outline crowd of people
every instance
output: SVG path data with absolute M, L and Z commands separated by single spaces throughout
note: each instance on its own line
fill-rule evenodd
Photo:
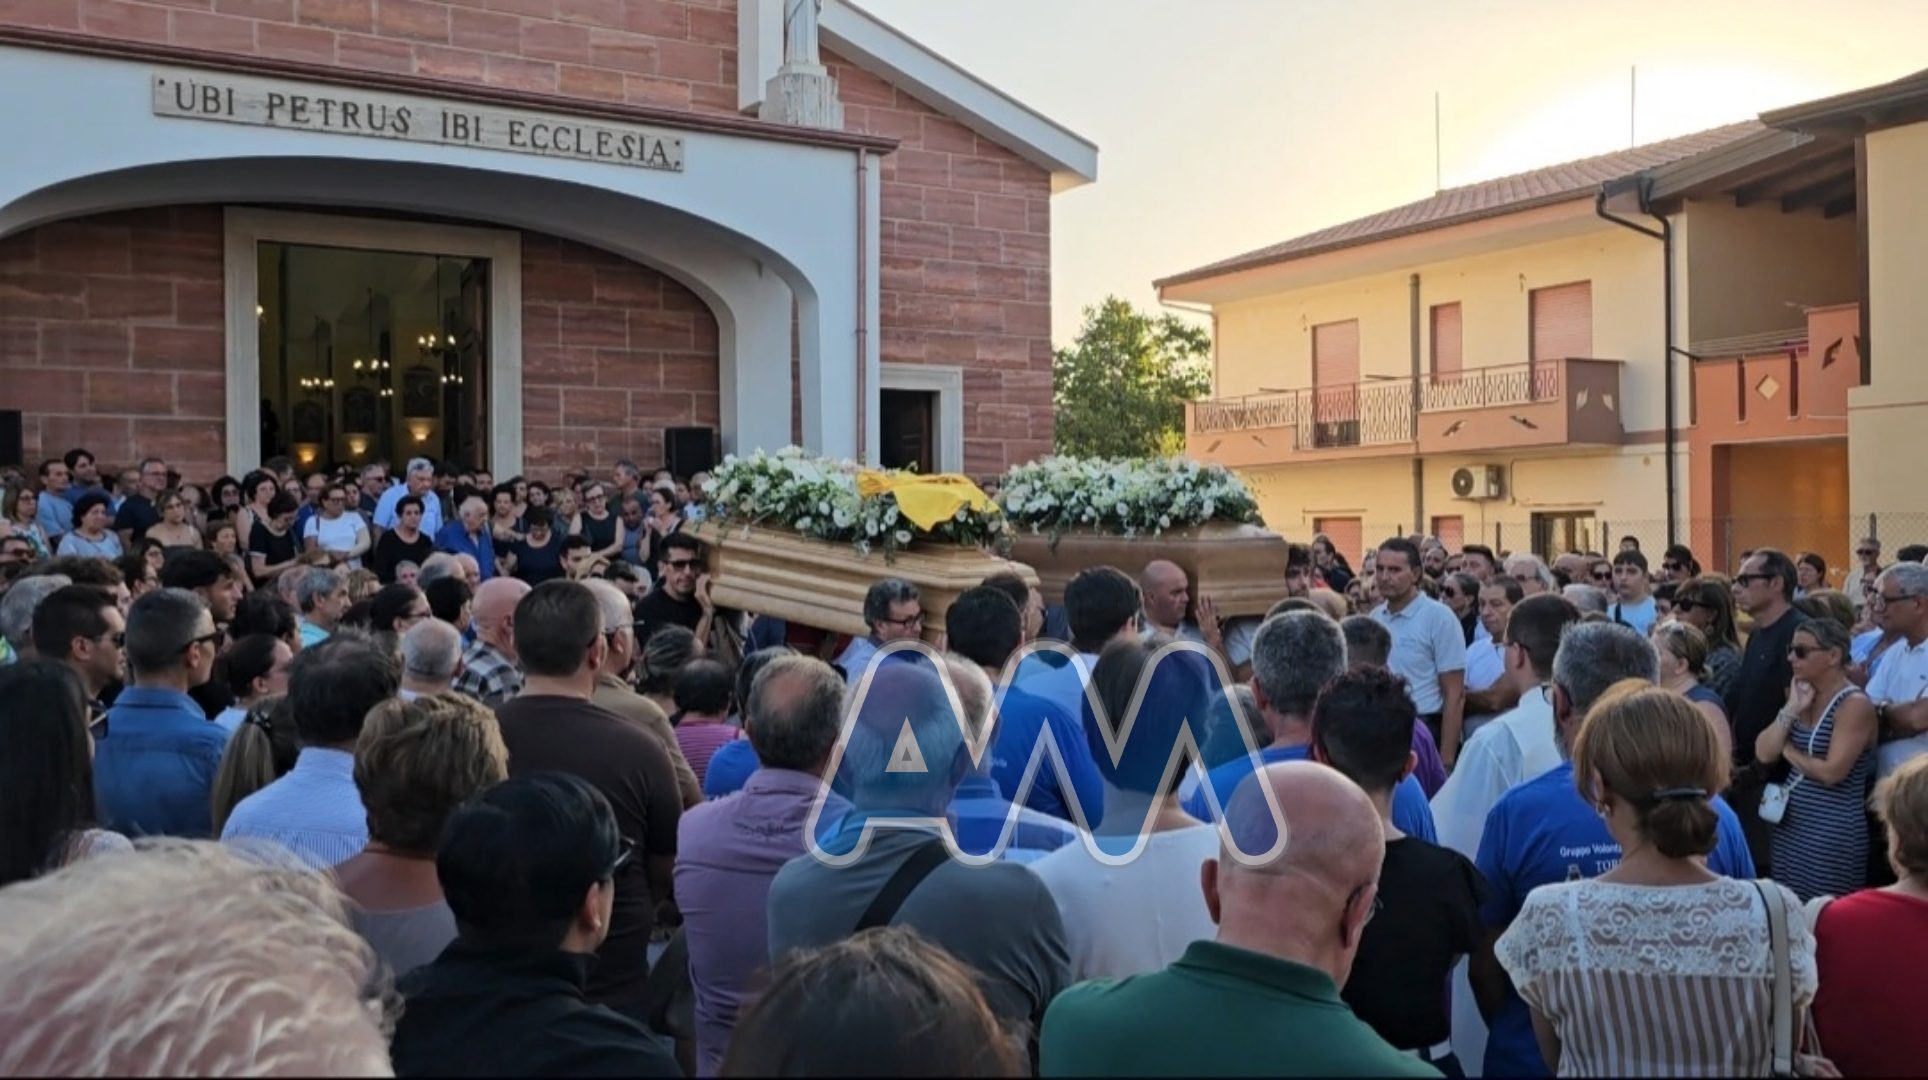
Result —
M 997 574 L 949 599 L 939 635 L 914 584 L 886 576 L 864 598 L 868 635 L 844 635 L 714 604 L 703 563 L 704 476 L 570 473 L 554 485 L 422 460 L 303 477 L 289 460 L 196 486 L 153 458 L 110 478 L 80 449 L 0 482 L 0 1072 L 381 1074 L 417 1075 L 1763 1075 L 1910 1075 L 1928 978 L 1895 960 L 1928 945 L 1928 551 L 1862 542 L 1848 591 L 1830 590 L 1819 557 L 1761 548 L 1723 577 L 1682 548 L 1536 556 L 1394 536 L 1352 565 L 1324 536 L 1291 546 L 1272 610 L 1224 618 L 1150 538 L 1142 567 L 1086 567 L 1052 604 L 1016 573 Z

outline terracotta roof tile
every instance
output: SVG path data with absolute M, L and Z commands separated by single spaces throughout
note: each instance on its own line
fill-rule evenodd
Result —
M 1750 120 L 1672 139 L 1440 191 L 1432 197 L 1327 228 L 1154 282 L 1157 287 L 1178 284 L 1518 211 L 1588 195 L 1603 184 L 1723 146 L 1763 130 L 1762 124 Z

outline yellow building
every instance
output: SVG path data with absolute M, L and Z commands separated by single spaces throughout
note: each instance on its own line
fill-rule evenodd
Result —
M 1207 305 L 1215 335 L 1214 393 L 1188 410 L 1188 453 L 1237 468 L 1253 486 L 1270 525 L 1297 538 L 1322 530 L 1350 554 L 1388 534 L 1415 530 L 1549 556 L 1567 548 L 1609 550 L 1632 535 L 1653 558 L 1667 542 L 1687 542 L 1710 568 L 1732 568 L 1743 549 L 1769 544 L 1821 552 L 1839 581 L 1856 538 L 1873 530 L 1894 546 L 1928 538 L 1902 433 L 1928 425 L 1928 311 L 1918 295 L 1918 255 L 1928 248 L 1928 73 L 1907 80 L 1686 137 L 1441 192 L 1434 197 L 1157 281 L 1162 301 Z

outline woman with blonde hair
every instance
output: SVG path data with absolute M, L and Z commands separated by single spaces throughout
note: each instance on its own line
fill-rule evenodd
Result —
M 1876 787 L 1875 811 L 1888 830 L 1888 859 L 1899 880 L 1886 888 L 1858 891 L 1822 907 L 1815 928 L 1821 988 L 1813 1007 L 1820 1041 L 1844 1076 L 1910 1077 L 1922 1073 L 1919 1030 L 1922 1005 L 1928 1002 L 1928 966 L 1895 962 L 1897 957 L 1928 955 L 1928 756 L 1913 758 Z
M 367 814 L 369 838 L 363 851 L 333 868 L 344 894 L 356 905 L 351 912 L 353 924 L 398 977 L 435 958 L 456 936 L 455 918 L 443 896 L 435 863 L 438 842 L 448 818 L 461 803 L 506 778 L 508 756 L 494 713 L 471 698 L 449 693 L 407 700 L 386 700 L 368 714 L 356 745 L 354 778 Z
M 292 711 L 286 694 L 263 697 L 249 708 L 229 739 L 211 789 L 213 836 L 220 836 L 228 818 L 240 802 L 288 773 L 293 767 L 299 752 Z
M 1705 636 L 1694 626 L 1676 621 L 1657 623 L 1651 636 L 1658 655 L 1660 685 L 1679 694 L 1688 700 L 1714 724 L 1725 752 L 1731 752 L 1731 727 L 1722 697 L 1700 681 L 1706 677 L 1707 642 Z
M 1707 869 L 1706 858 L 1716 844 L 1720 819 L 1712 800 L 1728 781 L 1728 759 L 1707 719 L 1678 694 L 1631 679 L 1610 689 L 1588 713 L 1572 744 L 1573 779 L 1582 797 L 1597 809 L 1624 854 L 1619 864 L 1600 876 L 1536 888 L 1496 946 L 1496 955 L 1529 1007 L 1543 1057 L 1559 1076 L 1768 1075 L 1774 1057 L 1777 957 L 1770 927 L 1774 908 L 1784 916 L 1794 1032 L 1798 1030 L 1816 987 L 1814 942 L 1793 893 L 1775 883 L 1725 879 Z

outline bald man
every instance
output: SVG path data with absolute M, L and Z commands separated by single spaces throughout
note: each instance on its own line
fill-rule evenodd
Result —
M 1226 822 L 1241 851 L 1258 853 L 1272 848 L 1277 826 L 1259 783 L 1270 786 L 1290 827 L 1283 853 L 1263 865 L 1247 866 L 1222 844 L 1220 859 L 1205 861 L 1200 875 L 1207 905 L 1219 929 L 1215 941 L 1194 941 L 1181 959 L 1159 973 L 1083 983 L 1059 995 L 1046 1014 L 1040 1042 L 1041 1075 L 1439 1076 L 1430 1066 L 1393 1048 L 1355 1016 L 1339 995 L 1374 909 L 1384 845 L 1383 825 L 1371 799 L 1351 781 L 1327 766 L 1303 761 L 1270 765 L 1238 788 L 1226 810 Z
M 1229 646 L 1211 597 L 1202 593 L 1196 598 L 1196 621 L 1186 617 L 1194 606 L 1187 571 L 1173 562 L 1163 559 L 1150 561 L 1142 570 L 1139 582 L 1142 603 L 1141 622 L 1143 635 L 1163 634 L 1172 638 L 1205 644 L 1225 658 L 1228 666 L 1235 669 L 1250 662 L 1250 638 L 1248 633 L 1242 643 L 1234 639 Z M 1246 677 L 1235 672 L 1234 678 Z
M 456 690 L 492 707 L 507 701 L 522 689 L 524 679 L 518 665 L 513 629 L 513 614 L 519 602 L 532 588 L 520 579 L 497 577 L 482 583 L 472 601 L 472 613 L 476 639 L 463 656 L 463 671 L 454 684 Z

